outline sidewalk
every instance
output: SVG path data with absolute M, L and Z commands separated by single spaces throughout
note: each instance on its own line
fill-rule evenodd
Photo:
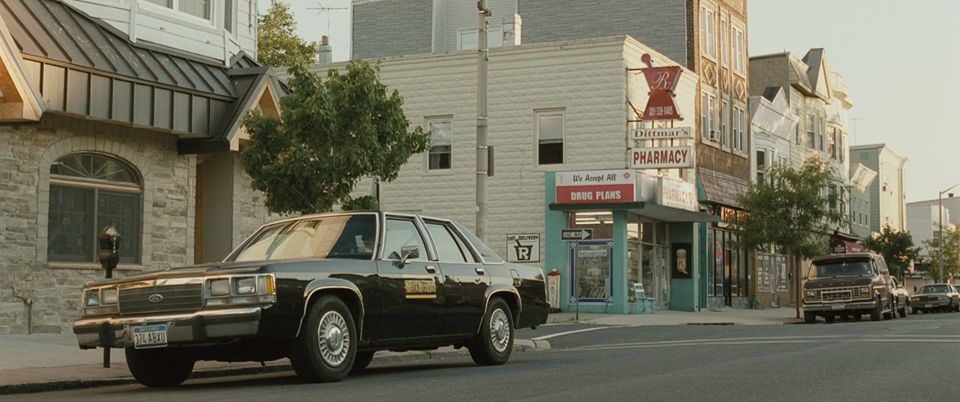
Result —
M 111 368 L 102 368 L 103 349 L 82 350 L 78 347 L 74 334 L 37 334 L 33 335 L 0 335 L 0 395 L 62 390 L 135 383 L 127 368 L 122 349 L 111 349 Z M 255 362 L 233 363 L 202 361 L 197 363 L 191 378 L 197 378 L 252 374 L 292 370 L 287 359 L 267 362 L 265 366 Z M 466 357 L 470 353 L 465 349 L 458 350 L 448 347 L 430 351 L 402 352 L 378 352 L 373 364 L 392 364 Z M 537 349 L 537 345 L 529 340 L 515 339 L 514 352 Z
M 583 313 L 579 314 L 579 321 L 576 320 L 576 314 L 568 312 L 550 314 L 548 323 L 576 323 L 596 325 L 639 326 L 703 325 L 779 325 L 801 323 L 802 319 L 795 319 L 795 308 L 755 309 L 746 309 L 726 308 L 719 311 L 704 310 L 699 312 L 692 312 L 661 310 L 653 314 L 597 314 Z

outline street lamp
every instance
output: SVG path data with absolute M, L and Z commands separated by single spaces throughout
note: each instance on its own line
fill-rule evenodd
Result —
M 960 181 L 946 189 L 938 193 L 938 205 L 939 223 L 938 227 L 939 231 L 938 242 L 939 251 L 938 266 L 938 281 L 943 283 L 943 239 L 944 235 L 943 231 L 942 196 L 943 194 L 960 185 Z

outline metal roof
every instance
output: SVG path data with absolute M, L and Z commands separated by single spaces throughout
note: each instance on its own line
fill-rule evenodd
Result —
M 24 61 L 22 69 L 30 86 L 40 93 L 48 111 L 56 111 L 168 131 L 180 136 L 182 140 L 209 141 L 203 148 L 182 147 L 181 152 L 204 152 L 223 151 L 222 145 L 235 133 L 236 122 L 245 116 L 251 91 L 255 90 L 250 81 L 273 80 L 269 70 L 242 53 L 233 58 L 229 67 L 219 61 L 188 54 L 177 49 L 146 42 L 133 43 L 123 32 L 59 0 L 1 0 L 0 5 L 0 22 L 10 33 Z

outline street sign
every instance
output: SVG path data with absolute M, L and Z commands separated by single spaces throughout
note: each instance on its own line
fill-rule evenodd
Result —
M 561 239 L 569 241 L 582 240 L 587 240 L 592 239 L 593 233 L 593 229 L 562 229 L 561 234 Z

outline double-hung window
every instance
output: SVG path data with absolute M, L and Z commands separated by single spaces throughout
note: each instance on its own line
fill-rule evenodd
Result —
M 721 115 L 721 123 L 720 121 L 722 136 L 722 146 L 727 147 L 731 147 L 730 124 L 731 111 L 730 110 L 730 103 L 725 98 L 722 102 Z
M 473 50 L 478 49 L 479 44 L 478 41 L 479 31 L 475 29 L 459 30 L 458 33 L 458 50 Z M 503 46 L 503 31 L 502 27 L 498 27 L 494 28 L 488 28 L 487 35 L 487 48 L 499 48 Z
M 737 26 L 733 26 L 732 30 L 733 42 L 733 59 L 732 63 L 734 71 L 741 75 L 745 75 L 745 65 L 746 61 L 745 48 L 745 37 L 743 29 Z
M 712 58 L 717 58 L 716 29 L 716 13 L 715 8 L 712 4 L 706 3 L 702 3 L 700 11 L 700 31 L 701 49 L 702 53 Z
M 452 164 L 452 127 L 450 118 L 437 118 L 428 120 L 427 124 L 430 134 L 430 146 L 428 166 L 428 170 L 446 170 L 451 168 Z
M 147 0 L 148 2 L 172 9 L 197 17 L 209 20 L 211 19 L 211 12 L 212 0 Z M 228 9 L 231 7 L 227 4 Z
M 47 258 L 51 262 L 94 263 L 98 261 L 96 236 L 105 226 L 114 226 L 122 236 L 119 252 L 121 263 L 139 263 L 142 208 L 142 186 L 139 174 L 130 166 L 119 160 L 98 153 L 80 153 L 65 156 L 54 162 L 50 169 Z
M 716 127 L 716 96 L 705 92 L 701 93 L 701 133 L 704 141 L 719 141 L 719 136 Z
M 537 159 L 539 165 L 562 164 L 564 160 L 564 114 L 563 110 L 540 110 L 535 112 L 535 130 L 537 137 Z
M 808 114 L 807 117 L 806 131 L 807 135 L 806 140 L 806 147 L 810 149 L 816 149 L 816 130 L 817 124 L 816 117 L 812 114 Z
M 745 151 L 745 128 L 745 110 L 739 107 L 734 107 L 734 118 L 733 122 L 734 142 L 734 150 L 741 152 Z

